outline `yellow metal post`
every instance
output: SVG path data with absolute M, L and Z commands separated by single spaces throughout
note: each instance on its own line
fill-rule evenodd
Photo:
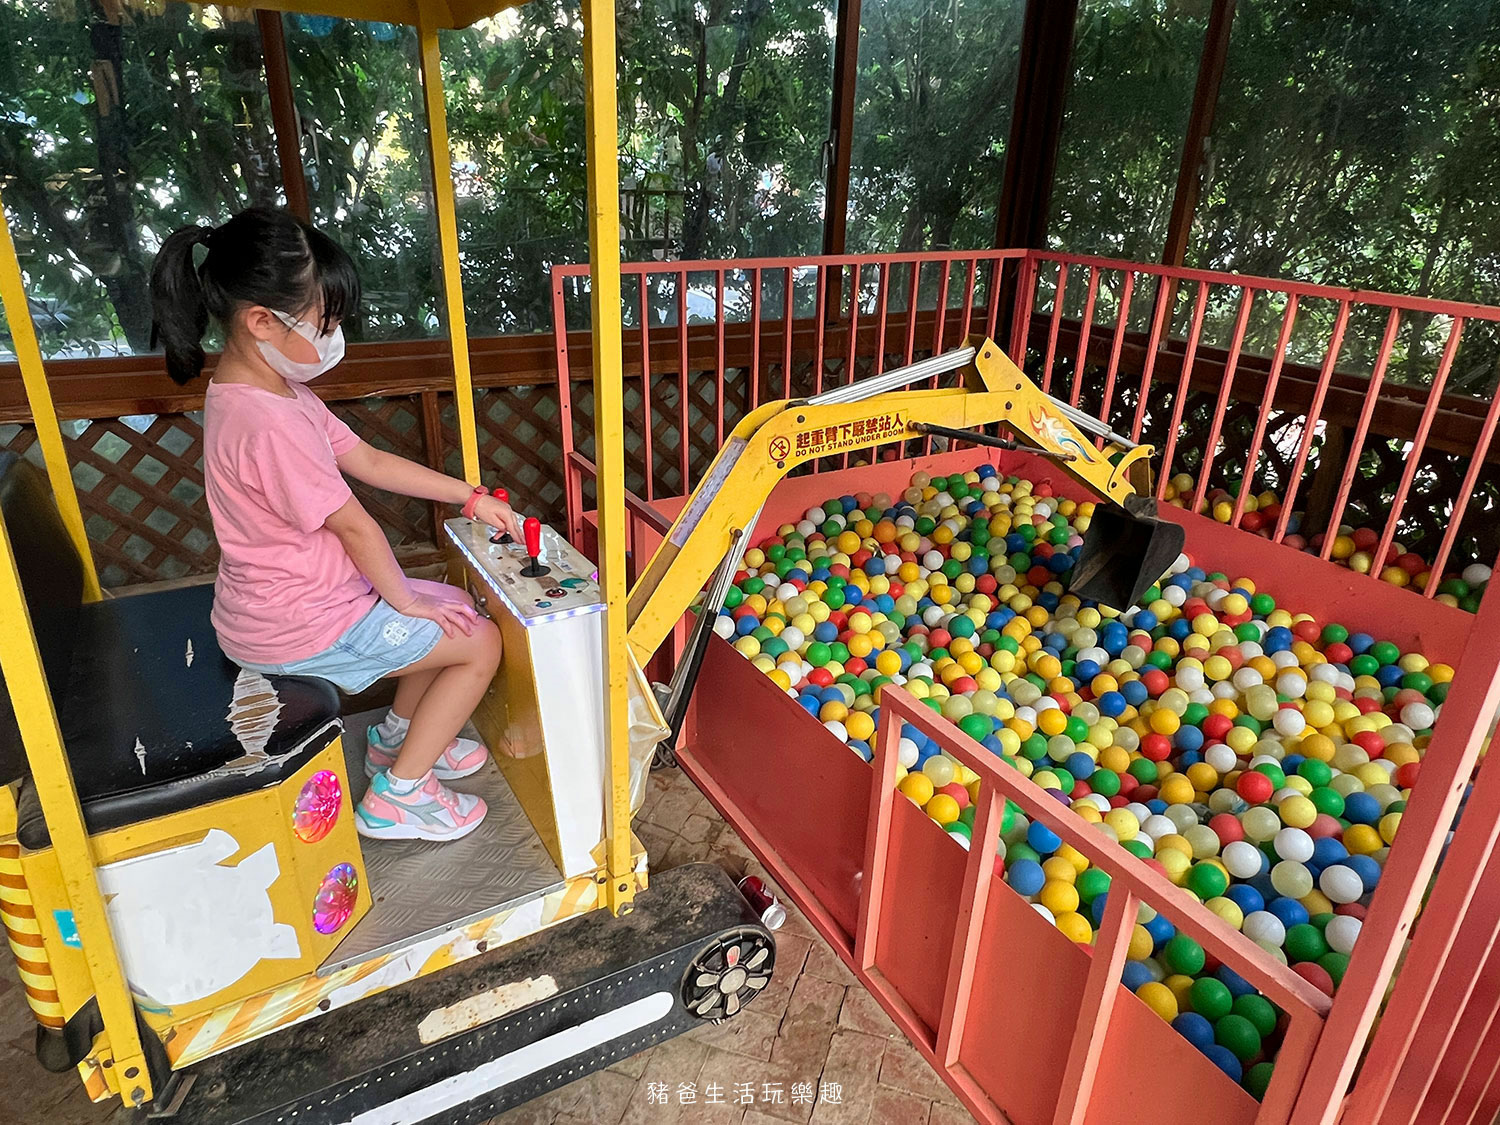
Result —
M 441 71 L 438 27 L 447 19 L 446 8 L 424 0 L 421 7 L 423 19 L 419 27 L 421 79 L 429 133 L 429 157 L 440 248 L 446 317 L 453 362 L 456 413 L 465 479 L 476 486 L 481 481 L 465 310 L 463 298 L 451 163 Z
M 46 379 L 42 357 L 27 303 L 23 277 L 2 204 L 0 204 L 0 297 L 10 329 L 23 384 L 59 512 L 82 562 L 84 577 L 84 598 L 90 601 L 98 600 L 102 594 L 87 538 L 76 489 L 71 474 L 54 405 Z
M 92 859 L 91 848 L 23 590 L 8 530 L 0 519 L 0 620 L 7 624 L 0 632 L 0 672 L 4 677 L 76 925 L 106 1031 L 121 1094 L 127 1105 L 141 1105 L 152 1097 L 152 1088 L 135 1019 L 134 1007 L 111 934 Z
M 629 666 L 627 638 L 626 532 L 618 168 L 615 19 L 614 0 L 583 0 L 584 54 L 592 329 L 600 577 L 607 605 L 605 659 L 605 725 L 610 790 L 606 807 L 606 899 L 615 914 L 627 911 L 634 892 L 631 864 L 629 769 L 627 734 Z

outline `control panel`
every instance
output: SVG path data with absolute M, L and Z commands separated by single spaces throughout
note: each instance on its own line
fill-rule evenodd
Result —
M 528 518 L 523 542 L 497 542 L 495 530 L 480 522 L 458 516 L 445 522 L 445 532 L 479 577 L 504 601 L 511 612 L 527 627 L 582 613 L 603 612 L 604 604 L 596 566 L 551 528 Z

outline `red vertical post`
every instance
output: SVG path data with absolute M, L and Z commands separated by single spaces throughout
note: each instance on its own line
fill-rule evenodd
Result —
M 813 395 L 821 394 L 823 387 L 823 368 L 826 328 L 825 317 L 827 290 L 825 269 L 820 265 L 815 265 L 815 291 L 814 333 Z M 814 471 L 818 470 L 814 461 Z
M 1028 252 L 1018 265 L 1017 287 L 1010 332 L 1009 351 L 1013 362 L 1024 370 L 1038 275 L 1038 260 L 1034 253 Z
M 715 397 L 716 413 L 716 437 L 718 446 L 722 448 L 725 432 L 725 401 L 727 393 L 725 357 L 726 347 L 725 337 L 726 333 L 724 304 L 725 286 L 725 269 L 719 268 L 716 272 L 715 305 L 716 385 Z
M 848 337 L 845 359 L 845 379 L 847 385 L 857 381 L 856 362 L 859 319 L 859 307 L 862 279 L 862 265 L 857 261 L 851 264 L 849 320 L 847 329 Z M 845 452 L 842 457 L 842 467 L 847 469 L 850 465 L 850 453 Z
M 995 340 L 998 324 L 1000 297 L 1003 273 L 1007 258 L 997 257 L 990 260 L 990 270 L 987 284 L 986 303 L 985 334 L 988 339 Z
M 895 776 L 898 760 L 902 720 L 892 707 L 883 711 L 877 733 L 873 765 L 862 883 L 854 942 L 854 957 L 859 970 L 867 972 L 875 965 L 879 922 L 882 910 L 894 799 L 897 794 Z
M 1331 1008 L 1291 1120 L 1292 1125 L 1333 1125 L 1388 985 L 1437 862 L 1500 699 L 1500 597 L 1484 597 L 1469 633 L 1455 676 L 1423 761 L 1422 775 L 1403 814 L 1402 829 L 1390 849 L 1379 888 L 1370 905 L 1361 935 Z M 1452 939 L 1440 922 L 1460 916 L 1467 897 L 1461 857 L 1450 854 L 1445 870 L 1456 867 L 1442 901 L 1428 905 L 1439 924 L 1430 937 L 1418 931 L 1417 943 L 1436 950 Z M 1480 817 L 1500 806 L 1499 775 L 1485 785 L 1485 802 L 1464 818 L 1465 840 L 1496 832 L 1496 820 L 1484 825 Z M 1416 1009 L 1404 1005 L 1387 1010 L 1386 1018 L 1400 1023 Z M 1408 970 L 1418 972 L 1420 962 L 1408 959 Z M 1436 907 L 1458 908 L 1458 913 L 1441 913 Z
M 965 294 L 962 306 L 962 330 L 960 334 L 961 341 L 967 339 L 971 330 L 973 309 L 977 275 L 978 261 L 977 257 L 970 259 L 965 286 Z
M 644 271 L 638 275 L 640 291 L 641 388 L 643 421 L 643 447 L 645 466 L 645 498 L 649 501 L 654 500 L 653 410 L 651 390 L 651 367 L 649 333 L 650 309 L 650 276 Z
M 1161 500 L 1168 477 L 1177 442 L 1196 353 L 1200 341 L 1208 294 L 1209 282 L 1200 280 L 1188 338 L 1174 398 L 1170 422 L 1162 456 L 1160 472 L 1156 485 L 1156 497 Z
M 555 266 L 551 273 L 555 357 L 557 370 L 559 410 L 559 435 L 563 472 L 565 504 L 569 540 L 576 545 L 582 543 L 582 481 L 573 462 L 575 447 L 571 393 L 571 379 L 563 282 L 562 275 Z
M 1175 294 L 1175 283 L 1171 283 L 1165 274 L 1159 274 L 1152 324 L 1143 365 L 1143 369 L 1131 432 L 1131 441 L 1139 442 L 1143 426 L 1152 379 L 1166 321 L 1170 313 L 1173 301 L 1164 296 L 1169 290 Z
M 1099 283 L 1099 267 L 1090 267 L 1085 306 L 1080 324 L 1079 343 L 1075 358 L 1072 384 L 1069 401 L 1072 406 L 1077 407 L 1081 398 L 1082 376 L 1086 364 Z
M 879 289 L 877 301 L 878 318 L 877 345 L 874 360 L 874 375 L 883 374 L 885 357 L 890 275 L 891 263 L 886 259 L 879 264 Z
M 760 405 L 761 336 L 762 332 L 761 299 L 762 276 L 760 267 L 756 267 L 751 270 L 752 282 L 751 309 L 751 353 L 749 410 L 754 411 Z
M 687 271 L 678 269 L 676 291 L 678 316 L 679 358 L 679 423 L 681 488 L 684 495 L 692 491 L 690 455 L 691 451 L 688 380 L 689 350 L 687 292 Z
M 1061 1088 L 1063 1094 L 1053 1118 L 1053 1125 L 1082 1125 L 1088 1115 L 1095 1080 L 1115 1002 L 1122 987 L 1120 981 L 1140 901 L 1123 886 L 1111 891 L 1106 899 L 1104 916 L 1095 941 Z
M 1253 491 L 1259 457 L 1275 401 L 1275 397 L 1293 330 L 1298 307 L 1298 295 L 1290 294 L 1284 311 L 1283 320 L 1253 433 L 1249 445 L 1241 482 L 1232 511 L 1231 524 L 1238 527 L 1248 499 Z
M 1393 307 L 1390 311 L 1379 352 L 1366 391 L 1365 398 L 1346 460 L 1346 464 L 1329 518 L 1319 556 L 1323 561 L 1329 559 L 1342 515 L 1344 511 L 1389 362 L 1401 321 L 1401 309 Z
M 1402 474 L 1391 503 L 1387 521 L 1377 548 L 1371 573 L 1378 577 L 1395 536 L 1410 488 L 1416 473 L 1442 397 L 1463 332 L 1464 322 L 1463 317 L 1453 317 L 1448 337 L 1430 387 L 1426 403 L 1410 448 L 1406 455 Z M 1435 577 L 1430 584 L 1436 585 L 1438 581 Z
M 1316 432 L 1322 409 L 1339 355 L 1350 312 L 1350 302 L 1345 299 L 1340 302 L 1324 360 L 1310 405 L 1305 416 L 1298 452 L 1286 484 L 1282 510 L 1273 533 L 1273 539 L 1280 543 L 1284 537 Z
M 785 271 L 785 286 L 783 304 L 783 338 L 782 383 L 781 398 L 786 399 L 791 397 L 791 377 L 793 346 L 794 300 L 795 267 L 787 267 Z
M 1136 272 L 1131 270 L 1125 273 L 1119 301 L 1119 310 L 1106 373 L 1099 416 L 1102 422 L 1109 423 L 1113 397 L 1124 342 L 1128 326 L 1128 319 Z M 1101 436 L 1096 438 L 1096 446 L 1102 450 L 1106 440 Z
M 1041 379 L 1041 388 L 1044 393 L 1050 393 L 1055 356 L 1061 323 L 1068 271 L 1067 262 L 1059 262 L 1055 294 Z
M 1247 285 L 1243 288 L 1241 304 L 1237 315 L 1230 349 L 1224 366 L 1214 412 L 1203 451 L 1191 509 L 1196 512 L 1201 508 L 1211 475 L 1226 409 L 1229 404 L 1231 391 L 1256 290 Z M 1270 399 L 1263 406 L 1262 413 L 1269 409 Z
M 1478 477 L 1485 464 L 1488 450 L 1500 418 L 1500 393 L 1495 393 L 1492 397 L 1464 478 L 1456 498 L 1438 551 L 1432 562 L 1429 580 L 1424 595 L 1430 598 L 1436 594 L 1444 570 L 1460 529 Z

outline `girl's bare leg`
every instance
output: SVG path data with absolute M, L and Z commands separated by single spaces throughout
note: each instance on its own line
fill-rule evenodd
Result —
M 402 780 L 417 780 L 429 770 L 461 730 L 493 678 L 501 658 L 501 639 L 497 626 L 481 616 L 468 635 L 444 636 L 428 655 L 399 672 L 395 709 L 399 716 L 410 716 L 411 724 L 390 775 Z

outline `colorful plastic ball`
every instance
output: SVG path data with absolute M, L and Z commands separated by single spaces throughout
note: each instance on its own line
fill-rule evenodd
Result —
M 1228 880 L 1220 866 L 1206 862 L 1195 864 L 1189 872 L 1186 881 L 1188 889 L 1200 899 L 1204 901 L 1221 896 L 1227 888 Z
M 1202 977 L 1193 981 L 1189 993 L 1192 1011 L 1201 1015 L 1211 1021 L 1217 1021 L 1230 1013 L 1234 1000 L 1228 988 L 1215 977 Z
M 1355 943 L 1358 939 L 1363 923 L 1360 919 L 1345 915 L 1335 915 L 1327 924 L 1323 933 L 1324 939 L 1332 950 L 1346 955 L 1352 953 Z
M 1195 1011 L 1181 1013 L 1172 1022 L 1172 1027 L 1192 1045 L 1200 1051 L 1214 1044 L 1214 1029 L 1209 1019 Z
M 1226 845 L 1222 854 L 1222 859 L 1231 876 L 1237 879 L 1248 880 L 1259 874 L 1262 868 L 1262 854 L 1254 845 L 1244 841 L 1235 841 Z
M 1333 902 L 1342 904 L 1355 902 L 1365 894 L 1364 884 L 1358 872 L 1350 867 L 1340 864 L 1325 869 L 1318 878 L 1319 889 Z
M 1292 962 L 1305 961 L 1316 961 L 1330 949 L 1321 930 L 1309 923 L 1303 923 L 1288 928 L 1284 945 L 1288 957 Z
M 1274 1062 L 1264 1061 L 1255 1064 L 1245 1074 L 1242 1081 L 1244 1088 L 1257 1100 L 1263 1099 L 1269 1087 L 1274 1074 Z
M 1136 994 L 1154 1013 L 1167 1022 L 1173 1021 L 1179 1015 L 1176 995 L 1164 983 L 1149 981 L 1138 988 Z
M 1190 976 L 1194 976 L 1203 970 L 1206 958 L 1203 948 L 1195 941 L 1186 935 L 1178 934 L 1169 941 L 1163 951 L 1163 959 L 1174 971 Z
M 1050 854 L 1058 849 L 1061 845 L 1061 838 L 1049 828 L 1040 822 L 1033 822 L 1029 827 L 1027 833 L 1027 840 L 1031 847 L 1041 854 Z
M 1256 1057 L 1261 1051 L 1262 1039 L 1260 1034 L 1249 1020 L 1242 1016 L 1229 1014 L 1215 1022 L 1215 1039 L 1218 1044 L 1229 1049 L 1242 1064 Z
M 1236 996 L 1233 1002 L 1233 1013 L 1247 1020 L 1262 1038 L 1268 1037 L 1274 1033 L 1278 1024 L 1278 1011 L 1271 1002 L 1257 993 L 1250 993 Z
M 1230 1049 L 1216 1043 L 1203 1048 L 1202 1052 L 1209 1060 L 1232 1080 L 1237 1083 L 1241 1080 L 1243 1073 L 1242 1063 Z
M 1041 865 L 1033 860 L 1020 858 L 1009 863 L 1006 873 L 1006 880 L 1015 891 L 1025 897 L 1030 897 L 1039 893 L 1043 888 L 1046 881 Z

